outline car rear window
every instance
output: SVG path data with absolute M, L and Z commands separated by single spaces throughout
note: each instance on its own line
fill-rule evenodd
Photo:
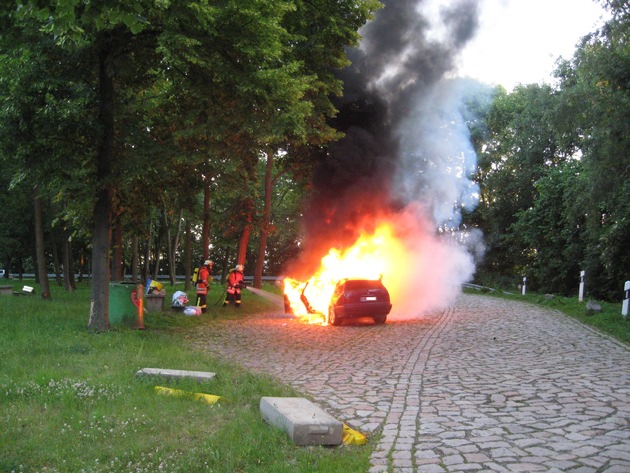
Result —
M 377 280 L 347 280 L 346 283 L 346 287 L 348 290 L 365 289 L 376 289 L 382 287 L 381 281 Z

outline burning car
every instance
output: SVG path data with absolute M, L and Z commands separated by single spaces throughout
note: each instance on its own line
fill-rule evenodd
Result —
M 318 319 L 333 325 L 339 325 L 342 320 L 368 317 L 373 319 L 376 324 L 384 324 L 392 307 L 389 293 L 383 284 L 381 279 L 374 280 L 370 279 L 344 278 L 335 283 L 332 295 L 327 298 L 327 314 L 324 308 L 318 309 L 311 304 L 308 295 L 308 284 L 302 285 L 298 295 L 299 306 L 292 302 L 286 292 L 284 298 L 285 312 L 302 316 L 304 312 L 309 315 L 312 323 Z
M 328 323 L 332 325 L 338 325 L 342 320 L 346 319 L 368 317 L 373 317 L 375 324 L 382 324 L 386 322 L 387 316 L 391 310 L 392 306 L 389 293 L 380 279 L 376 280 L 364 279 L 342 279 L 336 285 L 330 301 L 330 305 L 328 311 Z
M 318 267 L 311 272 L 308 279 L 303 276 L 298 279 L 287 277 L 283 278 L 283 288 L 285 304 L 285 312 L 295 315 L 312 324 L 326 324 L 337 325 L 343 320 L 370 317 L 378 324 L 385 323 L 392 308 L 392 301 L 399 295 L 395 286 L 391 294 L 384 285 L 384 281 L 395 281 L 400 273 L 399 269 L 407 254 L 406 249 L 397 236 L 391 224 L 386 222 L 379 225 L 371 233 L 363 232 L 352 245 L 345 248 L 332 247 L 326 255 L 322 257 Z

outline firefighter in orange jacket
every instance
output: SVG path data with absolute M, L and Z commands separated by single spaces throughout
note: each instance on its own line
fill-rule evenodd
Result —
M 226 307 L 232 300 L 234 303 L 236 308 L 240 308 L 241 304 L 241 290 L 243 286 L 242 282 L 244 278 L 244 266 L 239 264 L 234 269 L 229 272 L 227 280 L 226 297 L 222 307 Z
M 203 265 L 199 270 L 198 276 L 196 284 L 196 290 L 197 298 L 196 305 L 201 308 L 202 313 L 206 313 L 207 307 L 207 297 L 209 284 L 211 281 L 211 275 L 213 263 L 211 260 L 206 260 Z

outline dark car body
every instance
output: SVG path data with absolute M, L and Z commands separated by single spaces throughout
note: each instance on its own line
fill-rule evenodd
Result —
M 381 280 L 361 279 L 343 279 L 337 282 L 329 307 L 328 322 L 332 325 L 337 325 L 343 320 L 355 318 L 372 317 L 376 324 L 380 324 L 385 323 L 387 316 L 391 310 L 392 306 L 389 293 L 383 284 Z

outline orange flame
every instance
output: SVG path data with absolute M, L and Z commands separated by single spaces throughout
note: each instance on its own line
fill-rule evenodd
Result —
M 320 267 L 308 281 L 300 281 L 289 278 L 284 278 L 284 292 L 295 315 L 306 318 L 309 323 L 327 323 L 328 307 L 336 282 L 345 278 L 377 279 L 382 278 L 384 284 L 388 289 L 393 301 L 396 295 L 391 292 L 395 288 L 396 274 L 407 259 L 407 253 L 404 243 L 396 235 L 390 223 L 381 223 L 372 234 L 363 233 L 352 246 L 344 250 L 334 248 L 321 260 Z

